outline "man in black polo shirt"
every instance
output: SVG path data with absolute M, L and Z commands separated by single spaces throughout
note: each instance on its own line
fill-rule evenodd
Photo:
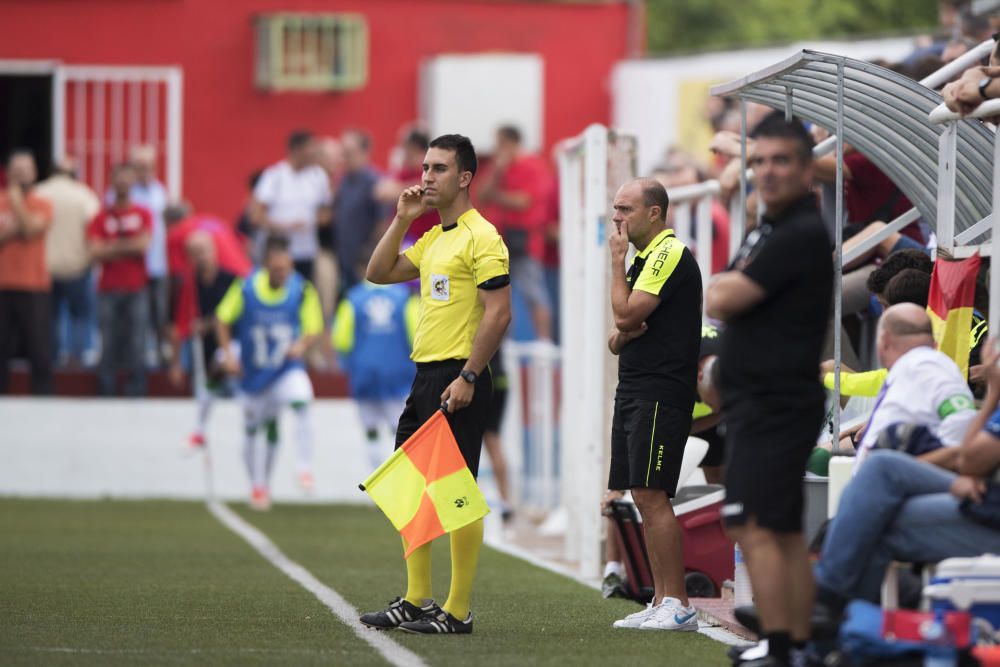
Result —
M 629 490 L 642 517 L 655 590 L 653 602 L 645 609 L 613 623 L 616 628 L 697 631 L 697 614 L 686 598 L 681 530 L 669 500 L 676 488 L 695 401 L 701 331 L 702 284 L 699 270 L 693 255 L 666 226 L 667 192 L 654 178 L 642 178 L 623 185 L 615 196 L 613 222 L 609 234 L 612 269 L 611 300 L 616 329 L 609 336 L 609 350 L 619 356 L 619 377 L 612 428 L 610 490 Z M 626 275 L 625 257 L 630 242 L 640 249 Z
M 751 160 L 757 192 L 767 211 L 759 228 L 751 232 L 734 261 L 732 270 L 714 276 L 706 292 L 707 315 L 726 322 L 720 358 L 721 384 L 730 456 L 726 469 L 727 505 L 722 509 L 732 537 L 739 542 L 747 564 L 764 636 L 769 640 L 769 654 L 759 665 L 786 665 L 799 659 L 791 649 L 801 649 L 808 638 L 814 585 L 802 532 L 802 476 L 822 426 L 825 395 L 817 374 L 830 306 L 833 272 L 829 243 L 813 193 L 812 138 L 799 121 L 787 122 L 779 112 L 764 119 L 753 133 L 756 140 Z

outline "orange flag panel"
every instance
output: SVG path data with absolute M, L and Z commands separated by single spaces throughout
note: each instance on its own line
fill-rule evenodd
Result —
M 448 532 L 454 531 L 482 518 L 489 513 L 489 508 L 461 453 L 444 413 L 437 411 L 402 446 L 369 476 L 361 486 L 390 520 L 405 540 L 407 557 L 417 548 Z
M 438 410 L 407 441 L 402 447 L 413 464 L 424 476 L 427 484 L 458 471 L 467 466 L 459 449 L 446 417 L 442 411 Z
M 400 534 L 405 538 L 407 547 L 405 554 L 407 558 L 418 547 L 437 538 L 445 533 L 437 512 L 435 505 L 429 495 L 425 492 L 422 497 L 418 511 L 411 521 L 400 530 Z

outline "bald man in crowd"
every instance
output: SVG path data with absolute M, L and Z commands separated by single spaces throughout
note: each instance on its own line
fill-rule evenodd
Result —
M 959 508 L 963 504 L 979 505 L 985 492 L 984 478 L 994 473 L 1000 460 L 1000 412 L 997 407 L 1000 396 L 1000 368 L 996 368 L 999 355 L 992 339 L 982 352 L 989 392 L 978 415 L 972 406 L 972 398 L 955 364 L 933 348 L 931 322 L 925 311 L 914 304 L 898 304 L 887 309 L 879 322 L 878 345 L 879 360 L 890 369 L 884 396 L 872 415 L 872 429 L 894 400 L 907 397 L 917 403 L 910 410 L 940 418 L 939 430 L 949 452 L 953 452 L 958 474 L 894 449 L 880 448 L 870 451 L 840 500 L 838 512 L 831 522 L 816 569 L 817 603 L 811 618 L 814 629 L 838 624 L 846 602 L 857 597 L 878 602 L 880 586 L 890 561 L 935 563 L 950 557 L 975 556 L 1000 550 L 1000 530 L 974 521 Z
M 198 409 L 195 426 L 188 439 L 188 447 L 199 448 L 205 446 L 207 426 L 214 398 L 227 392 L 226 378 L 221 368 L 221 356 L 218 352 L 216 309 L 236 279 L 236 275 L 222 268 L 218 262 L 216 245 L 211 234 L 200 230 L 190 234 L 184 242 L 185 252 L 193 268 L 194 290 L 197 303 L 197 317 L 193 323 L 191 336 L 201 338 L 202 367 L 205 371 L 204 386 L 194 382 L 193 387 Z M 184 372 L 181 365 L 180 340 L 173 335 L 174 350 L 169 375 L 172 382 L 179 387 L 184 381 Z M 192 365 L 198 363 L 192 358 Z
M 877 351 L 880 363 L 890 371 L 877 399 L 873 412 L 856 443 L 858 447 L 856 471 L 863 465 L 874 448 L 898 449 L 919 457 L 927 462 L 956 471 L 958 463 L 958 447 L 975 415 L 973 396 L 959 368 L 952 359 L 935 348 L 930 319 L 925 310 L 915 303 L 901 303 L 886 309 L 879 322 L 877 336 Z
M 890 371 L 860 440 L 854 479 L 845 491 L 825 539 L 820 562 L 816 569 L 817 603 L 811 618 L 813 637 L 830 636 L 848 600 L 859 597 L 876 602 L 889 558 L 910 562 L 936 562 L 948 556 L 973 555 L 975 540 L 989 535 L 991 541 L 980 544 L 1000 543 L 1000 533 L 977 527 L 958 516 L 957 505 L 961 497 L 979 498 L 978 483 L 953 475 L 961 462 L 963 440 L 984 427 L 975 423 L 976 413 L 968 387 L 955 362 L 934 348 L 931 322 L 925 310 L 914 303 L 902 303 L 889 307 L 880 318 L 877 334 L 877 351 L 880 363 Z M 990 344 L 983 360 L 998 358 Z M 1000 386 L 990 386 L 995 396 L 1000 395 Z M 941 533 L 927 533 L 932 526 Z
M 148 280 L 147 287 L 151 331 L 155 342 L 156 358 L 161 361 L 165 355 L 165 346 L 167 342 L 166 327 L 169 317 L 169 287 L 166 248 L 166 225 L 163 215 L 169 200 L 169 195 L 165 186 L 157 177 L 158 154 L 155 146 L 146 144 L 131 147 L 129 160 L 135 170 L 135 181 L 130 192 L 131 202 L 148 210 L 151 214 L 152 226 L 149 246 L 146 251 L 145 258 Z M 110 203 L 112 197 L 110 189 L 106 200 Z

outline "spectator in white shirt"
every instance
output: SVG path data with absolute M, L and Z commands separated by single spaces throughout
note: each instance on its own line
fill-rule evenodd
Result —
M 922 460 L 952 470 L 957 470 L 959 445 L 976 414 L 972 393 L 957 365 L 946 355 L 935 349 L 930 320 L 925 310 L 913 303 L 902 303 L 887 308 L 879 322 L 877 337 L 877 350 L 880 362 L 889 372 L 873 411 L 858 440 L 859 448 L 856 467 L 862 465 L 874 447 L 897 447 L 899 440 L 909 437 L 915 427 L 924 427 L 923 443 L 940 444 L 940 448 L 918 455 Z
M 130 150 L 130 162 L 135 169 L 136 179 L 130 194 L 133 203 L 150 211 L 153 225 L 149 248 L 146 253 L 146 265 L 148 277 L 149 311 L 151 319 L 152 343 L 155 347 L 155 357 L 162 362 L 170 352 L 166 328 L 169 318 L 169 282 L 166 247 L 166 228 L 163 215 L 168 203 L 169 196 L 166 187 L 157 177 L 157 151 L 153 145 L 137 145 Z M 109 189 L 109 202 L 114 198 Z
M 317 146 L 312 133 L 297 129 L 289 135 L 287 158 L 266 169 L 254 189 L 250 217 L 252 224 L 268 233 L 283 234 L 289 238 L 291 254 L 298 272 L 312 281 L 314 264 L 318 250 L 317 228 L 329 224 L 331 192 L 329 176 L 317 163 Z
M 46 262 L 52 281 L 53 358 L 59 360 L 61 353 L 68 364 L 74 366 L 82 364 L 83 355 L 93 338 L 92 326 L 94 303 L 91 270 L 92 261 L 85 237 L 87 226 L 100 209 L 99 197 L 87 185 L 77 180 L 77 165 L 73 159 L 68 157 L 60 160 L 50 177 L 35 188 L 35 193 L 49 201 L 53 208 L 53 220 L 46 239 Z M 61 324 L 63 307 L 67 312 L 65 336 Z

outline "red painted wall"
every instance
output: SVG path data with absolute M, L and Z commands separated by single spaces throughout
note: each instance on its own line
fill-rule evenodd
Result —
M 536 52 L 545 58 L 545 139 L 547 147 L 595 122 L 608 123 L 610 106 L 608 80 L 613 63 L 626 56 L 629 10 L 624 2 L 571 3 L 470 0 L 207 0 L 0 0 L 0 59 L 56 59 L 68 64 L 139 65 L 180 65 L 184 72 L 184 193 L 198 209 L 233 217 L 244 199 L 246 174 L 281 157 L 286 133 L 294 127 L 307 127 L 319 134 L 336 134 L 346 127 L 364 127 L 373 134 L 376 163 L 383 163 L 401 125 L 416 118 L 418 69 L 422 59 L 442 53 L 476 53 L 485 51 Z M 370 36 L 370 79 L 362 90 L 343 93 L 264 93 L 253 86 L 254 49 L 252 16 L 273 11 L 356 12 L 367 16 Z M 475 101 L 470 99 L 468 113 L 476 113 Z

